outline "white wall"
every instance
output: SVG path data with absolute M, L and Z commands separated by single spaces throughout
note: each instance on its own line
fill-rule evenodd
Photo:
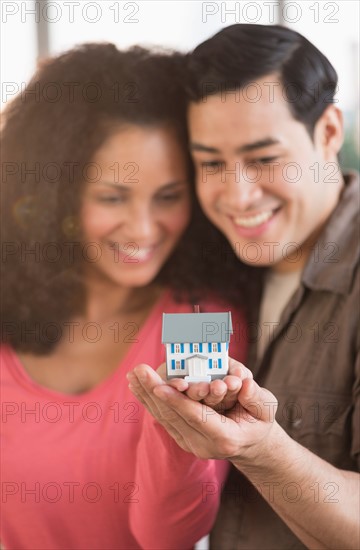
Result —
M 215 1 L 180 0 L 23 0 L 1 0 L 0 5 L 1 17 L 0 108 L 23 88 L 35 70 L 37 59 L 37 34 L 44 25 L 48 33 L 48 55 L 55 55 L 80 43 L 92 41 L 110 41 L 122 48 L 136 44 L 157 45 L 188 51 L 223 27 L 239 22 L 267 24 L 283 23 L 304 34 L 320 48 L 335 66 L 339 76 L 338 105 L 345 113 L 345 121 L 351 149 L 359 148 L 359 110 L 358 106 L 359 88 L 359 0 L 339 0 L 335 2 L 324 0 L 265 0 Z M 352 160 L 346 164 L 355 167 L 357 153 L 352 153 Z
M 286 0 L 284 7 L 288 6 L 288 14 L 293 21 L 288 26 L 304 35 L 320 49 L 329 59 L 334 66 L 339 76 L 339 85 L 337 97 L 339 101 L 339 106 L 346 110 L 353 110 L 357 106 L 359 94 L 359 21 L 360 15 L 359 11 L 360 3 L 356 0 L 343 0 L 335 2 L 302 0 L 301 2 L 293 2 Z M 291 4 L 297 4 L 297 10 L 291 8 Z
M 238 22 L 261 23 L 277 23 L 281 14 L 284 23 L 306 35 L 329 57 L 340 75 L 339 92 L 340 105 L 347 109 L 354 108 L 358 91 L 358 81 L 354 74 L 359 37 L 359 2 L 355 0 L 342 0 L 337 2 L 302 0 L 281 2 L 274 0 L 211 2 L 188 0 L 139 0 L 135 2 L 123 0 L 1 0 L 1 67 L 2 91 L 14 90 L 29 79 L 36 66 L 36 33 L 37 21 L 48 22 L 50 54 L 57 54 L 80 43 L 88 41 L 111 41 L 122 47 L 140 43 L 145 45 L 156 44 L 179 49 L 184 51 L 190 49 L 223 27 Z

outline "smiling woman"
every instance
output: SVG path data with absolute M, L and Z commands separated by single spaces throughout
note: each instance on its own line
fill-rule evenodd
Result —
M 220 496 L 202 501 L 202 483 L 221 484 L 227 471 L 226 463 L 197 460 L 177 447 L 132 398 L 125 374 L 136 364 L 146 361 L 156 366 L 164 360 L 161 332 L 162 312 L 191 312 L 193 299 L 201 304 L 203 311 L 228 310 L 232 307 L 210 297 L 218 273 L 213 254 L 203 254 L 205 245 L 222 246 L 229 259 L 221 274 L 230 273 L 236 257 L 203 216 L 195 199 L 185 120 L 186 101 L 182 90 L 183 58 L 179 54 L 151 53 L 138 47 L 122 53 L 110 44 L 88 44 L 44 63 L 24 93 L 9 105 L 1 138 L 3 167 L 2 214 L 4 244 L 2 317 L 1 380 L 6 408 L 2 429 L 3 447 L 1 470 L 6 495 L 3 507 L 1 539 L 6 548 L 189 548 L 211 528 Z M 244 342 L 234 339 L 232 355 L 243 359 Z M 146 463 L 151 471 L 151 481 L 142 475 L 138 465 Z M 239 336 L 241 319 L 234 310 L 233 321 Z M 142 522 L 150 511 L 156 522 Z M 166 510 L 166 526 L 159 521 Z
M 101 172 L 100 182 L 90 183 L 85 188 L 81 213 L 82 225 L 85 239 L 97 243 L 102 255 L 96 264 L 89 264 L 93 271 L 101 272 L 119 285 L 138 287 L 149 284 L 156 276 L 174 248 L 189 222 L 190 210 L 189 176 L 184 161 L 184 153 L 172 128 L 144 128 L 137 126 L 127 126 L 110 136 L 94 156 L 94 162 Z M 113 159 L 119 164 L 119 183 L 113 183 Z

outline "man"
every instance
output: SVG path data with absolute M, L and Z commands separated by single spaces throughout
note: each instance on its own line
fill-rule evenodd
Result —
M 134 392 L 184 449 L 195 453 L 198 457 L 228 458 L 234 466 L 223 492 L 220 511 L 210 540 L 213 550 L 296 548 L 356 548 L 360 547 L 359 500 L 360 430 L 359 291 L 359 236 L 358 229 L 359 192 L 357 175 L 341 175 L 337 157 L 343 141 L 342 115 L 333 101 L 338 77 L 328 60 L 303 36 L 280 26 L 236 25 L 226 28 L 196 48 L 188 60 L 191 77 L 189 119 L 191 149 L 197 171 L 197 192 L 203 208 L 210 220 L 224 233 L 241 262 L 268 268 L 260 303 L 253 306 L 254 319 L 250 319 L 253 343 L 247 363 L 255 380 L 239 365 L 232 366 L 231 373 L 240 375 L 236 400 L 224 383 L 215 382 L 223 394 L 217 399 L 212 389 L 202 404 L 197 385 L 189 389 L 183 381 L 174 385 L 188 396 L 165 384 L 148 366 L 138 366 L 129 379 Z M 222 401 L 220 412 L 208 408 Z

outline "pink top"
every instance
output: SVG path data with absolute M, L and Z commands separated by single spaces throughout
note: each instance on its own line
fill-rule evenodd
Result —
M 2 507 L 0 540 L 6 549 L 82 549 L 184 549 L 193 547 L 194 543 L 210 530 L 218 508 L 221 486 L 229 468 L 225 461 L 201 460 L 182 450 L 152 418 L 130 392 L 125 374 L 139 363 L 145 362 L 156 368 L 164 361 L 164 347 L 161 343 L 162 312 L 192 312 L 192 305 L 175 303 L 169 293 L 164 293 L 138 334 L 137 338 L 119 367 L 110 377 L 90 391 L 79 395 L 68 395 L 45 388 L 31 379 L 10 347 L 4 346 L 0 349 L 2 401 L 1 438 L 2 447 L 1 460 Z M 244 344 L 235 343 L 231 355 L 244 359 Z M 210 304 L 202 311 L 222 311 L 225 306 Z

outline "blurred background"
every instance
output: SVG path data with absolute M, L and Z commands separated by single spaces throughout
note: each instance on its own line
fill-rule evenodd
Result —
M 346 140 L 342 153 L 341 164 L 347 168 L 359 168 L 359 0 L 339 0 L 335 2 L 324 0 L 291 0 L 223 1 L 209 2 L 193 0 L 142 0 L 138 1 L 108 0 L 2 0 L 0 4 L 1 16 L 1 108 L 24 88 L 34 71 L 39 60 L 62 52 L 78 44 L 91 41 L 110 41 L 123 48 L 136 44 L 165 46 L 183 51 L 188 51 L 223 27 L 236 23 L 283 24 L 303 34 L 325 53 L 339 74 L 338 104 L 345 114 Z

